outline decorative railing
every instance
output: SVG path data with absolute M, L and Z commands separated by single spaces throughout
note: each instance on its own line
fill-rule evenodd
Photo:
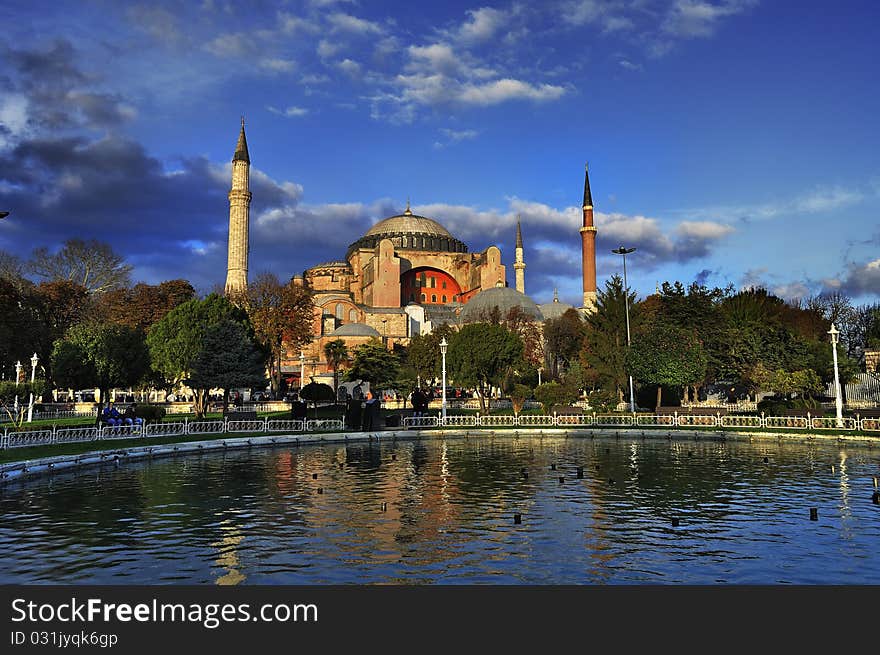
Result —
M 437 417 L 431 416 L 411 416 L 409 417 L 404 417 L 403 421 L 404 427 L 420 429 L 420 428 L 437 427 L 439 421 L 443 421 Z
M 689 414 L 534 414 L 507 415 L 449 414 L 444 420 L 438 412 L 437 416 L 404 417 L 403 428 L 419 429 L 441 427 L 510 427 L 623 428 L 629 427 L 652 428 L 676 427 L 810 430 L 880 432 L 880 418 L 859 416 L 846 418 L 801 416 L 752 416 Z M 28 447 L 65 443 L 120 439 L 249 433 L 276 433 L 314 431 L 340 431 L 346 429 L 341 419 L 321 419 L 301 420 L 264 418 L 256 420 L 217 420 L 149 423 L 145 425 L 135 425 L 92 427 L 55 427 L 48 429 L 5 431 L 0 436 L 0 449 Z

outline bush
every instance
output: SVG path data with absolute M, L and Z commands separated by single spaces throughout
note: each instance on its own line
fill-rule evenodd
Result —
M 136 404 L 134 407 L 134 413 L 136 417 L 143 419 L 145 423 L 154 422 L 159 422 L 164 418 L 166 411 L 164 407 L 159 405 L 141 404 Z
M 515 414 L 521 413 L 525 403 L 532 393 L 532 389 L 525 385 L 521 384 L 515 384 L 510 394 L 511 403 Z
M 577 400 L 577 392 L 571 388 L 554 382 L 549 382 L 536 387 L 534 394 L 538 402 L 540 402 L 546 414 L 551 413 L 554 406 L 559 405 L 568 405 Z

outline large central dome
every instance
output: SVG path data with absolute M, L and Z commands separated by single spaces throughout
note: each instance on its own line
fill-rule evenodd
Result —
M 359 239 L 348 247 L 348 255 L 360 248 L 375 248 L 382 239 L 390 239 L 397 250 L 413 250 L 443 252 L 467 252 L 467 246 L 456 238 L 438 222 L 430 218 L 413 214 L 408 205 L 402 214 L 385 218 L 374 225 Z
M 443 226 L 433 219 L 413 214 L 408 208 L 403 214 L 387 218 L 378 222 L 366 232 L 364 236 L 381 235 L 412 234 L 423 234 L 447 237 L 453 237 Z

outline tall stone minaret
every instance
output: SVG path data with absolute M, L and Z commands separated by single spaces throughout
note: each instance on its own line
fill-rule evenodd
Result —
M 523 255 L 523 245 L 520 222 L 518 218 L 517 222 L 515 252 L 515 261 L 514 265 L 515 273 L 515 280 L 516 290 L 521 293 L 525 294 L 524 281 L 524 271 L 526 267 Z
M 228 255 L 228 265 L 225 291 L 226 295 L 246 290 L 248 282 L 249 226 L 249 208 L 252 195 L 249 191 L 249 169 L 250 163 L 245 133 L 244 118 L 242 118 L 241 128 L 232 164 L 232 178 L 231 189 L 228 195 L 230 205 L 229 216 Z
M 593 222 L 593 206 L 589 180 L 588 165 L 585 170 L 585 177 L 583 201 L 583 225 L 580 229 L 582 240 L 583 301 L 582 310 L 587 313 L 595 312 L 597 297 L 596 272 L 596 255 L 595 251 L 596 229 Z

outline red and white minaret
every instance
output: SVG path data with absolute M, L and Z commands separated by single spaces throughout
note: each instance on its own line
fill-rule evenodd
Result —
M 595 244 L 597 231 L 593 221 L 593 205 L 589 180 L 588 165 L 585 172 L 583 203 L 583 225 L 580 229 L 582 240 L 583 301 L 582 312 L 591 313 L 595 311 L 597 295 L 596 272 L 596 255 Z

